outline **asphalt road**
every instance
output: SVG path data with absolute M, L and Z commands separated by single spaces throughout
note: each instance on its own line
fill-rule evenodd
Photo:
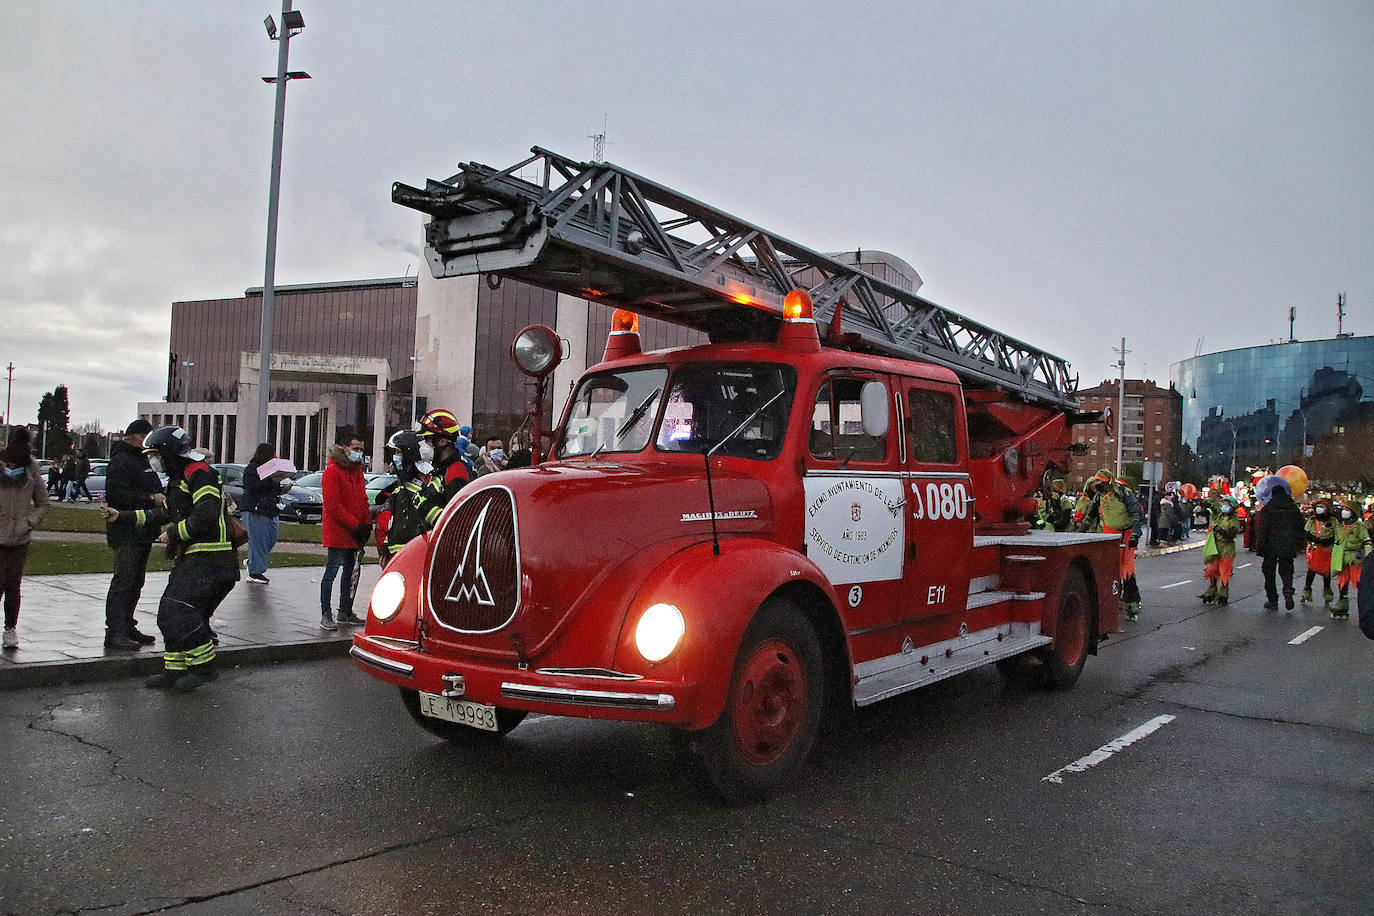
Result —
M 1374 905 L 1374 643 L 1316 609 L 1265 613 L 1256 559 L 1242 554 L 1228 609 L 1201 606 L 1199 550 L 1140 562 L 1145 616 L 1107 644 L 1071 693 L 1049 693 L 1007 684 L 988 669 L 871 708 L 828 730 L 796 790 L 762 807 L 720 808 L 685 768 L 662 730 L 582 720 L 531 717 L 493 751 L 463 751 L 429 737 L 409 722 L 392 690 L 338 661 L 246 668 L 191 696 L 166 696 L 130 683 L 0 693 L 0 912 L 198 913 L 1366 913 Z

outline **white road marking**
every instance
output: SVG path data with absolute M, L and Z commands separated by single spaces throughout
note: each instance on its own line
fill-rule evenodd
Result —
M 1314 626 L 1288 642 L 1289 645 L 1298 645 L 1314 636 L 1325 628 L 1322 626 Z
M 1042 778 L 1042 781 L 1063 784 L 1063 774 L 1082 772 L 1105 761 L 1119 751 L 1144 738 L 1175 719 L 1175 715 L 1159 715 L 1133 730 L 1101 747 L 1089 754 Z
M 1168 585 L 1159 587 L 1159 590 L 1163 590 L 1172 588 L 1187 584 L 1194 580 L 1185 580 Z
M 1236 569 L 1242 569 L 1247 568 L 1253 565 L 1253 563 L 1247 563 L 1242 565 L 1241 565 Z

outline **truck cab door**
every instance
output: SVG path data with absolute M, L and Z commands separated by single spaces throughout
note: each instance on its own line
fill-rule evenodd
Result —
M 959 389 L 955 385 L 920 379 L 901 379 L 899 409 L 905 465 L 906 543 L 903 577 L 903 617 L 913 643 L 917 648 L 957 636 L 964 621 L 970 588 L 969 572 L 973 545 L 974 499 L 968 467 L 967 438 Z
M 804 543 L 806 553 L 824 573 L 835 590 L 838 606 L 857 659 L 865 656 L 864 644 L 892 625 L 901 601 L 905 531 L 903 516 L 903 471 L 898 444 L 899 436 L 889 379 L 878 372 L 845 369 L 828 372 L 822 377 L 814 398 L 804 466 Z M 868 385 L 870 399 L 890 417 L 880 436 L 864 429 L 864 388 Z

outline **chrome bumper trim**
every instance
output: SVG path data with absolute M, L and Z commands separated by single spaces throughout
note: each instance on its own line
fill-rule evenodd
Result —
M 643 694 L 596 690 L 566 688 L 504 682 L 501 686 L 501 693 L 505 698 L 533 701 L 544 701 L 576 705 L 633 709 L 648 709 L 669 710 L 675 708 L 676 700 L 671 694 Z
M 565 677 L 582 677 L 621 680 L 639 680 L 643 676 L 636 674 L 629 674 L 601 668 L 543 668 L 537 669 L 536 673 L 543 675 Z
M 355 645 L 350 648 L 350 655 L 358 661 L 372 666 L 386 672 L 410 678 L 414 677 L 414 666 L 394 661 L 371 653 Z

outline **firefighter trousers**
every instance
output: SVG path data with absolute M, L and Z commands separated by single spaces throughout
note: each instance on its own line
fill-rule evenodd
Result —
M 222 560 L 203 555 L 191 554 L 181 559 L 173 569 L 159 605 L 157 622 L 166 648 L 164 661 L 167 671 L 184 670 L 211 662 L 214 658 L 214 645 L 209 620 L 214 611 L 234 587 L 238 579 L 237 566 L 225 566 Z

